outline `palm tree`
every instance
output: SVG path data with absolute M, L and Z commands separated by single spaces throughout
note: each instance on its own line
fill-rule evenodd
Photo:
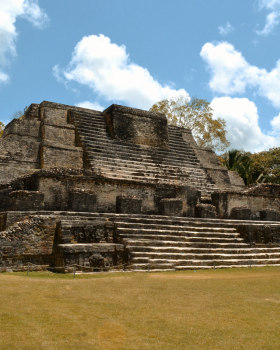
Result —
M 244 181 L 245 185 L 249 185 L 255 183 L 261 182 L 262 178 L 263 178 L 263 174 L 260 173 L 256 173 L 256 172 L 252 165 L 252 160 L 250 156 L 250 153 L 246 153 L 242 151 L 235 149 L 234 150 L 230 150 L 223 155 L 221 156 L 222 163 L 228 170 L 237 171 Z

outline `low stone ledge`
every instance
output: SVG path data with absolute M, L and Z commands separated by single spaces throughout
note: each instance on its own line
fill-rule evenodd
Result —
M 107 243 L 86 243 L 88 244 L 82 243 L 78 243 L 80 244 L 59 244 L 57 247 L 65 252 L 70 253 L 92 252 L 91 253 L 95 252 L 96 253 L 113 252 L 117 251 L 122 252 L 124 251 L 124 247 L 123 244 Z
M 195 217 L 200 218 L 215 218 L 217 217 L 216 210 L 215 206 L 210 204 L 197 204 L 195 207 Z
M 9 193 L 10 201 L 10 206 L 11 210 L 34 210 L 43 209 L 44 207 L 44 194 L 38 191 L 37 191 L 16 190 L 18 191 L 13 191 Z
M 183 202 L 181 199 L 173 198 L 165 198 L 160 200 L 160 214 L 167 216 L 183 216 Z
M 116 211 L 117 213 L 130 214 L 140 214 L 142 211 L 142 200 L 134 197 L 118 196 L 116 198 Z
M 242 207 L 244 208 L 234 207 L 236 208 L 232 208 L 230 215 L 231 220 L 232 219 L 241 220 L 251 220 L 252 218 L 252 212 L 250 208 L 248 208 Z
M 240 235 L 245 241 L 247 243 L 253 246 L 258 244 L 263 245 L 263 244 L 270 245 L 279 245 L 280 241 L 280 224 L 262 223 L 263 224 L 242 223 L 238 223 L 235 225 L 237 231 Z
M 95 194 L 89 191 L 79 190 L 74 190 L 69 193 L 69 200 L 68 198 L 69 205 L 69 209 L 73 211 L 90 212 L 95 212 L 97 209 L 97 198 Z
M 280 212 L 272 210 L 261 210 L 260 213 L 260 220 L 265 221 L 280 221 Z

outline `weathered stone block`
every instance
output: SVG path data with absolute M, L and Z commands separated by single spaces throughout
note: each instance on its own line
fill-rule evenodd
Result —
M 230 217 L 231 219 L 242 220 L 251 220 L 252 218 L 252 212 L 250 208 L 242 208 L 236 207 L 231 209 Z
M 276 211 L 272 210 L 261 210 L 260 213 L 260 220 L 267 221 L 280 221 L 280 213 Z
M 168 147 L 168 135 L 167 120 L 164 114 L 149 112 L 117 105 L 114 104 L 104 111 L 104 113 L 108 131 L 111 136 L 119 140 L 133 143 L 146 145 L 154 147 Z
M 61 167 L 73 169 L 79 169 L 83 167 L 83 152 L 81 148 L 76 147 L 64 146 L 63 149 L 60 145 L 50 144 L 44 143 L 41 149 L 41 167 L 46 168 Z
M 5 137 L 12 134 L 14 135 L 23 136 L 27 136 L 30 138 L 35 138 L 37 139 L 39 137 L 40 121 L 34 118 L 32 119 L 25 116 L 18 119 L 13 119 L 5 128 L 3 135 L 3 137 Z
M 70 125 L 64 125 L 62 128 L 61 126 L 43 125 L 41 129 L 42 133 L 42 139 L 45 140 L 52 141 L 56 143 L 59 143 L 64 145 L 75 146 L 75 130 L 74 126 Z
M 189 217 L 194 217 L 195 215 L 195 207 L 200 199 L 201 197 L 201 192 L 199 191 L 195 188 L 190 186 L 186 186 L 186 194 L 185 194 L 187 201 L 187 210 L 186 215 Z
M 84 191 L 73 191 L 69 193 L 69 209 L 74 211 L 89 212 L 95 212 L 97 208 L 97 199 L 96 195 L 90 192 Z
M 162 215 L 171 216 L 183 216 L 183 201 L 179 199 L 175 198 L 165 198 L 160 201 L 160 212 Z
M 115 266 L 123 264 L 125 261 L 124 246 L 119 244 L 98 243 L 96 244 L 84 244 L 74 245 L 62 244 L 58 245 L 57 250 L 55 257 L 55 270 L 63 272 L 69 272 L 73 271 L 73 266 L 74 264 L 76 269 L 84 272 L 91 271 L 106 271 Z
M 215 206 L 214 206 L 210 204 L 197 204 L 195 208 L 195 217 L 202 218 L 216 218 L 216 210 Z
M 44 123 L 44 124 L 53 125 L 63 125 L 67 124 L 67 111 L 63 109 L 53 108 L 44 107 L 40 109 L 41 119 Z
M 38 191 L 31 191 L 19 190 L 17 191 L 13 191 L 9 194 L 10 198 L 10 206 L 11 210 L 37 210 L 44 209 L 44 194 Z
M 137 198 L 128 197 L 122 196 L 117 196 L 116 199 L 116 212 L 119 213 L 139 214 L 141 213 L 142 205 L 142 200 Z

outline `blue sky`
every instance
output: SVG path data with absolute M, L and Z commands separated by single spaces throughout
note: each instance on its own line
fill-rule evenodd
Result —
M 207 99 L 211 104 L 215 116 L 226 119 L 228 135 L 232 147 L 255 152 L 280 145 L 280 0 L 175 0 L 171 1 L 147 0 L 0 0 L 0 119 L 6 124 L 12 117 L 13 113 L 31 104 L 47 100 L 67 104 L 103 109 L 114 103 L 147 109 L 158 100 L 181 96 L 193 96 Z

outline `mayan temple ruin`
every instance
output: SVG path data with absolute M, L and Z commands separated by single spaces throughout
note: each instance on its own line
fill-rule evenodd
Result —
M 121 269 L 132 270 L 169 270 L 259 266 L 267 265 L 280 266 L 280 186 L 265 184 L 247 188 L 237 173 L 229 171 L 221 165 L 213 150 L 197 147 L 190 130 L 168 125 L 165 115 L 117 105 L 113 105 L 102 112 L 44 101 L 40 104 L 32 104 L 21 118 L 15 119 L 8 124 L 0 141 L 1 182 L 0 197 L 0 271 L 16 271 L 49 269 L 60 272 L 70 272 L 74 269 L 85 272 Z

